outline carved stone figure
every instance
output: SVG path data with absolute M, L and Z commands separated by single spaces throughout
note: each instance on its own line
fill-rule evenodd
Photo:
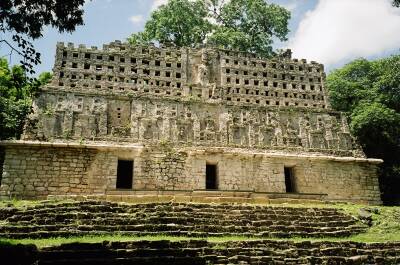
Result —
M 214 142 L 216 139 L 216 126 L 214 120 L 213 120 L 210 118 L 209 117 L 206 121 L 206 127 L 204 132 L 205 138 L 206 141 L 210 142 Z
M 201 56 L 201 63 L 198 65 L 197 70 L 197 75 L 195 83 L 198 84 L 203 87 L 207 87 L 209 83 L 209 78 L 208 59 L 207 49 L 202 49 Z
M 234 115 L 233 113 L 232 121 L 230 125 L 230 142 L 235 145 L 242 145 L 244 140 L 243 141 L 245 130 L 244 125 L 242 121 L 239 113 L 235 113 Z
M 186 125 L 184 124 L 179 124 L 178 127 L 178 141 L 183 142 L 187 142 L 187 138 Z
M 342 132 L 345 133 L 350 133 L 350 130 L 348 125 L 346 116 L 342 114 L 341 116 Z
M 93 133 L 90 134 L 93 136 L 105 136 L 107 133 L 107 104 L 105 101 L 98 98 L 94 98 L 89 108 L 88 112 L 94 116 L 91 119 L 93 122 L 91 126 L 91 129 Z
M 317 118 L 316 127 L 315 129 L 311 131 L 311 144 L 312 148 L 320 149 L 324 149 L 326 147 L 325 140 L 325 124 L 321 116 L 318 116 Z
M 146 118 L 142 120 L 143 128 L 142 126 L 143 132 L 143 139 L 148 140 L 158 140 L 159 138 L 159 124 L 157 124 L 161 122 L 161 120 L 159 120 L 151 118 Z
M 65 111 L 63 125 L 63 134 L 66 135 L 70 135 L 72 133 L 73 127 L 73 112 L 71 111 Z
M 296 129 L 295 129 L 290 120 L 288 120 L 286 125 L 286 129 L 285 140 L 287 145 L 290 146 L 297 146 L 298 144 L 298 133 Z
M 336 147 L 336 140 L 334 136 L 333 129 L 334 126 L 331 118 L 326 116 L 327 120 L 325 124 L 325 139 L 327 144 L 327 148 L 330 149 L 335 149 Z
M 299 124 L 300 132 L 299 130 L 299 135 L 301 143 L 301 146 L 305 148 L 310 148 L 310 142 L 311 142 L 310 138 L 311 126 L 310 121 L 308 116 L 302 116 L 304 117 L 300 118 Z
M 193 120 L 191 117 L 191 113 L 187 111 L 186 116 L 184 112 L 181 112 L 180 117 L 180 119 L 176 121 L 177 131 L 177 139 L 179 142 L 183 142 L 187 143 L 192 141 L 193 137 L 193 128 L 192 130 L 193 124 Z
M 229 133 L 228 127 L 232 117 L 231 113 L 230 113 L 226 111 L 222 111 L 219 117 L 219 128 L 220 140 L 222 144 L 226 144 L 228 143 Z
M 275 146 L 282 146 L 284 145 L 283 140 L 283 134 L 280 121 L 278 119 L 278 114 L 274 113 L 276 114 L 271 115 L 270 121 L 271 125 L 274 129 L 274 133 L 273 144 Z
M 342 132 L 340 133 L 339 134 L 339 148 L 342 150 L 351 150 L 353 147 L 353 140 L 351 134 L 346 132 Z
M 218 86 L 215 84 L 211 84 L 212 88 L 212 94 L 211 99 L 216 100 L 216 99 L 220 99 L 221 97 L 221 93 L 222 91 L 220 87 L 216 87 Z
M 193 125 L 194 137 L 194 141 L 198 142 L 198 141 L 202 140 L 201 137 L 202 137 L 201 134 L 201 127 L 200 120 L 198 116 L 199 115 L 194 115 L 193 120 Z

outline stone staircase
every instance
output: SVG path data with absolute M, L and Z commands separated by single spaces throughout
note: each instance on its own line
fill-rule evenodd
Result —
M 365 225 L 359 224 L 357 220 L 332 208 L 316 208 L 284 207 L 232 204 L 162 203 L 129 204 L 95 201 L 81 201 L 82 202 L 47 203 L 29 207 L 25 209 L 19 209 L 12 207 L 0 208 L 0 237 L 7 238 L 47 238 L 61 236 L 65 237 L 87 235 L 103 235 L 119 233 L 125 235 L 156 235 L 161 234 L 175 236 L 206 237 L 211 236 L 238 236 L 279 238 L 302 237 L 343 237 L 366 231 Z
M 187 265 L 224 264 L 238 264 L 242 265 L 253 264 L 368 264 L 400 264 L 400 243 L 374 243 L 370 244 L 349 242 L 313 242 L 305 241 L 301 242 L 265 240 L 245 241 L 235 241 L 219 243 L 213 243 L 202 240 L 197 240 L 173 242 L 164 240 L 160 241 L 115 242 L 89 243 L 75 243 L 52 247 L 47 247 L 40 249 L 28 245 L 4 246 L 0 245 L 0 258 L 7 257 L 8 262 L 1 264 L 38 265 L 112 265 L 146 264 L 150 265 L 164 264 L 183 264 Z
M 267 192 L 260 192 L 239 190 L 235 191 L 213 190 L 127 190 L 119 189 L 117 190 L 108 190 L 106 194 L 74 195 L 75 194 L 59 195 L 49 195 L 47 199 L 54 200 L 66 200 L 70 199 L 77 200 L 94 200 L 120 202 L 135 203 L 168 202 L 172 201 L 182 203 L 241 203 L 252 204 L 289 203 L 293 204 L 300 203 L 310 203 L 319 204 L 325 201 L 327 194 L 303 193 L 289 193 Z

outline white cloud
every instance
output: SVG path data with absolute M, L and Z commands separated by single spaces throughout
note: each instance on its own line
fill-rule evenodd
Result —
M 156 9 L 161 5 L 165 4 L 169 1 L 167 0 L 153 0 L 153 3 L 151 7 L 151 10 L 155 10 Z
M 299 2 L 294 0 L 293 1 L 283 5 L 283 7 L 292 12 L 298 7 Z
M 97 3 L 100 1 L 98 0 L 85 0 L 84 4 L 82 5 L 86 6 L 92 4 L 96 2 Z M 111 3 L 113 0 L 105 0 L 107 3 Z
M 144 19 L 143 15 L 134 15 L 129 18 L 129 19 L 133 24 L 137 24 L 142 22 Z
M 92 3 L 94 3 L 92 2 L 96 0 L 85 0 L 84 4 L 82 5 L 85 6 L 86 6 Z
M 400 47 L 400 9 L 392 7 L 389 0 L 319 0 L 315 9 L 306 13 L 299 25 L 294 37 L 289 42 L 289 46 L 293 51 L 294 58 L 306 58 L 330 65 L 358 57 L 364 57 L 377 55 L 386 51 L 395 49 Z

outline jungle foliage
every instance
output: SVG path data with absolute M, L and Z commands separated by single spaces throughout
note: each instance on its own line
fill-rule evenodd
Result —
M 219 47 L 257 53 L 265 57 L 269 57 L 275 54 L 272 46 L 274 39 L 285 41 L 289 32 L 288 27 L 288 22 L 290 18 L 290 12 L 284 8 L 274 4 L 270 4 L 263 0 L 233 0 L 229 1 L 219 0 L 169 0 L 166 5 L 161 5 L 157 10 L 153 11 L 150 18 L 145 25 L 144 31 L 132 34 L 127 40 L 132 44 L 147 44 L 154 42 L 170 45 L 194 47 L 199 45 L 208 44 Z
M 0 43 L 4 43 L 9 46 L 11 55 L 14 52 L 22 57 L 20 63 L 22 68 L 26 71 L 32 74 L 34 73 L 33 67 L 40 63 L 40 55 L 33 46 L 32 41 L 43 36 L 44 27 L 49 26 L 58 29 L 59 32 L 71 32 L 75 30 L 76 26 L 83 24 L 83 6 L 86 0 L 0 0 Z M 11 35 L 10 39 L 7 39 L 8 34 Z
M 359 59 L 352 62 L 340 69 L 333 71 L 327 78 L 327 85 L 329 90 L 332 107 L 336 109 L 347 113 L 350 121 L 350 127 L 352 132 L 359 140 L 365 152 L 368 157 L 381 158 L 384 162 L 380 169 L 380 183 L 383 194 L 382 199 L 387 203 L 400 203 L 400 55 L 394 55 L 387 58 L 371 61 L 364 59 Z
M 10 67 L 6 59 L 0 59 L 0 140 L 14 138 L 18 139 L 21 135 L 26 117 L 31 111 L 32 98 L 41 85 L 46 84 L 51 78 L 51 74 L 47 72 L 42 73 L 37 79 L 28 78 L 24 70 L 21 66 L 16 66 Z

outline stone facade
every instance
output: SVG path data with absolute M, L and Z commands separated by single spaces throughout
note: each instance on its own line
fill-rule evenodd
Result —
M 285 56 L 265 60 L 252 54 L 209 48 L 200 49 L 132 46 L 117 41 L 102 48 L 58 44 L 52 82 L 42 88 L 33 104 L 34 111 L 27 122 L 23 140 L 19 142 L 3 142 L 5 153 L 2 184 L 0 191 L 3 197 L 12 196 L 42 197 L 60 194 L 101 194 L 116 189 L 119 160 L 131 160 L 133 165 L 133 190 L 190 190 L 206 188 L 206 164 L 217 166 L 216 187 L 221 190 L 245 190 L 283 193 L 288 190 L 288 173 L 284 170 L 290 170 L 290 191 L 301 193 L 324 193 L 331 200 L 350 200 L 380 203 L 379 187 L 376 175 L 376 166 L 381 160 L 367 159 L 350 132 L 344 114 L 331 110 L 324 82 L 325 76 L 322 64 L 291 59 L 289 51 Z

